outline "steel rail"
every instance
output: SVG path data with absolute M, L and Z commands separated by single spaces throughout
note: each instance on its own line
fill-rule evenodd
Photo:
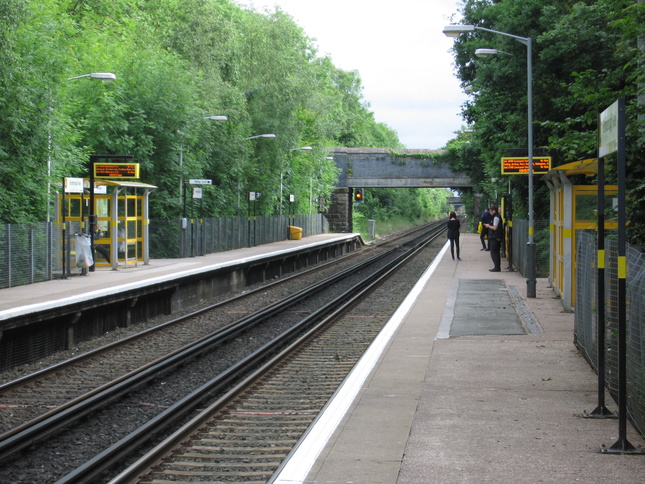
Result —
M 18 387 L 45 377 L 89 359 L 95 357 L 119 347 L 160 331 L 203 313 L 210 311 L 224 305 L 246 298 L 270 288 L 284 283 L 307 274 L 338 263 L 355 256 L 359 253 L 353 251 L 352 253 L 318 264 L 310 268 L 250 290 L 243 294 L 237 295 L 197 309 L 190 313 L 165 322 L 132 335 L 128 336 L 47 367 L 7 382 L 0 384 L 0 395 Z

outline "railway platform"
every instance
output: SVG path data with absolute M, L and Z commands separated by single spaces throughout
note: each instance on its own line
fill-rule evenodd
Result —
M 27 285 L 17 286 L 0 290 L 0 322 L 18 315 L 92 299 L 121 292 L 126 292 L 136 287 L 175 280 L 188 275 L 195 275 L 232 266 L 248 265 L 274 257 L 286 256 L 294 252 L 328 246 L 357 238 L 359 234 L 321 234 L 307 237 L 297 240 L 288 240 L 189 258 L 175 259 L 152 259 L 149 264 L 130 265 L 126 267 L 120 266 L 118 270 L 98 266 L 86 276 L 81 276 L 77 273 L 66 279 L 59 279 Z
M 573 345 L 574 314 L 565 311 L 545 279 L 538 279 L 536 298 L 526 298 L 526 281 L 518 272 L 508 272 L 503 259 L 502 272 L 488 272 L 493 266 L 488 252 L 482 252 L 478 234 L 461 234 L 461 261 L 452 261 L 447 244 L 440 259 L 429 268 L 295 450 L 272 479 L 271 483 L 368 484 L 494 483 L 645 482 L 645 455 L 602 454 L 599 447 L 613 444 L 618 438 L 618 420 L 586 419 L 581 415 L 597 406 L 597 376 Z M 645 442 L 628 422 L 628 441 L 641 448 Z M 618 410 L 608 394 L 605 400 L 610 410 Z

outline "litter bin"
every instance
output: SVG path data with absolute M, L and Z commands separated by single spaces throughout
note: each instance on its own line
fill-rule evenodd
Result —
M 299 227 L 293 226 L 289 226 L 290 239 L 295 240 L 299 240 L 303 237 L 302 236 L 303 229 Z

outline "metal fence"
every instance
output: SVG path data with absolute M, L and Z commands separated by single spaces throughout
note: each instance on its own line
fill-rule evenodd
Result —
M 149 227 L 150 259 L 177 258 L 196 256 L 285 240 L 289 238 L 289 225 L 302 228 L 302 237 L 329 232 L 328 222 L 322 214 L 311 215 L 246 217 L 220 218 L 210 218 L 184 223 L 180 220 L 150 220 Z M 75 234 L 81 231 L 80 222 L 68 222 L 64 225 L 44 222 L 31 224 L 14 224 L 0 225 L 0 289 L 50 280 L 71 274 L 76 269 L 75 252 Z
M 0 265 L 2 269 L 0 277 L 0 288 L 15 286 L 50 280 L 53 276 L 55 263 L 54 259 L 55 236 L 52 223 L 42 223 L 40 224 L 8 224 L 0 227 Z
M 605 364 L 605 380 L 607 388 L 614 398 L 617 398 L 619 373 L 618 364 L 618 280 L 617 269 L 618 245 L 615 239 L 605 239 L 605 301 L 598 301 L 597 294 L 597 243 L 595 234 L 584 231 L 576 231 L 577 245 L 576 276 L 575 342 L 593 368 L 597 371 L 598 351 L 598 309 L 600 304 L 604 304 L 606 333 Z M 626 295 L 627 312 L 626 316 L 627 334 L 627 407 L 629 416 L 641 433 L 645 433 L 645 253 L 628 246 L 626 253 L 627 264 Z
M 549 273 L 550 241 L 549 222 L 541 220 L 534 220 L 534 239 L 536 247 L 536 278 L 548 277 Z M 511 255 L 514 268 L 524 275 L 526 275 L 526 260 L 528 237 L 528 221 L 523 219 L 513 220 L 511 240 Z
M 290 217 L 286 215 L 222 218 L 213 218 L 178 221 L 151 221 L 149 230 L 151 258 L 179 258 L 196 256 L 265 244 L 288 239 L 290 235 L 289 226 L 301 228 L 303 237 L 329 232 L 329 225 L 326 218 L 321 214 L 313 215 L 297 215 Z

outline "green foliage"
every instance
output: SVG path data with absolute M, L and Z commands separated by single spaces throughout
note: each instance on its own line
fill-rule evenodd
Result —
M 532 39 L 534 147 L 549 150 L 555 165 L 596 156 L 598 114 L 620 97 L 627 99 L 627 149 L 629 205 L 627 210 L 631 220 L 641 220 L 645 214 L 642 188 L 645 170 L 641 162 L 645 145 L 643 106 L 637 99 L 642 93 L 645 66 L 644 51 L 638 44 L 643 35 L 642 25 L 645 3 L 634 0 L 567 1 L 557 0 L 464 0 L 461 18 L 457 23 L 470 24 Z M 463 107 L 464 119 L 476 129 L 471 134 L 462 133 L 448 144 L 445 158 L 453 167 L 467 172 L 485 198 L 490 199 L 495 192 L 505 193 L 508 181 L 513 186 L 515 215 L 521 219 L 527 216 L 527 181 L 525 176 L 500 177 L 499 160 L 510 149 L 522 149 L 527 147 L 527 48 L 520 41 L 497 34 L 478 30 L 472 33 L 460 35 L 454 45 L 457 74 L 463 86 L 472 85 L 473 94 Z M 509 54 L 479 59 L 474 56 L 475 49 L 484 47 L 495 48 Z M 645 239 L 638 223 L 631 223 L 629 230 L 632 243 L 642 243 Z M 548 198 L 548 189 L 535 177 L 536 201 Z M 536 203 L 535 214 L 538 219 L 548 219 L 549 204 Z M 609 168 L 608 183 L 612 182 L 613 171 Z
M 426 188 L 406 189 L 372 188 L 364 190 L 364 202 L 358 203 L 354 211 L 354 225 L 360 227 L 361 221 L 365 219 L 374 219 L 380 224 L 393 220 L 406 220 L 411 224 L 420 221 L 426 222 L 447 216 L 449 209 L 446 199 L 453 195 L 448 189 L 436 189 Z
M 47 186 L 58 187 L 63 176 L 85 176 L 90 154 L 131 154 L 141 166 L 141 180 L 158 187 L 151 195 L 151 215 L 156 219 L 172 219 L 182 215 L 182 182 L 190 178 L 212 178 L 214 186 L 205 188 L 203 216 L 229 216 L 244 213 L 246 192 L 255 191 L 264 194 L 257 206 L 260 215 L 287 211 L 287 196 L 294 193 L 299 213 L 316 211 L 316 199 L 330 196 L 337 174 L 326 148 L 339 145 L 401 147 L 395 132 L 375 119 L 363 97 L 359 74 L 338 70 L 327 57 L 317 57 L 313 43 L 287 14 L 279 10 L 261 13 L 242 9 L 230 0 L 96 0 L 91 2 L 63 0 L 0 0 L 0 184 L 0 217 L 4 223 L 44 219 L 48 207 Z M 67 79 L 93 72 L 114 72 L 118 78 L 111 85 L 87 78 Z M 228 115 L 226 124 L 205 120 L 205 116 Z M 245 139 L 263 133 L 276 133 L 276 139 Z M 311 151 L 296 150 L 311 145 Z

